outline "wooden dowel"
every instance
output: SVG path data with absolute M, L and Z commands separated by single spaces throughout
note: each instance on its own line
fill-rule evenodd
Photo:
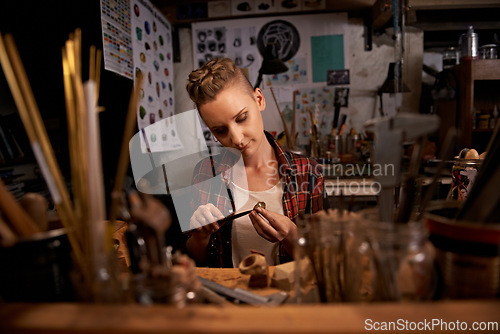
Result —
M 99 103 L 100 86 L 101 66 L 102 54 L 102 50 L 98 49 L 97 50 L 96 54 L 96 58 L 95 83 L 96 81 L 95 89 L 96 93 L 95 94 L 95 104 L 98 105 Z M 98 107 L 98 111 L 102 111 L 99 109 Z
M 75 72 L 81 83 L 82 73 L 82 64 L 81 59 L 82 49 L 81 45 L 83 44 L 81 43 L 82 37 L 82 33 L 80 28 L 77 28 L 74 33 L 74 39 L 73 37 L 74 44 L 75 68 Z
M 15 102 L 18 109 L 19 114 L 24 126 L 31 144 L 31 145 L 38 144 L 38 140 L 35 131 L 28 114 L 26 102 L 24 98 L 12 66 L 7 50 L 4 40 L 0 33 L 0 61 L 2 65 L 3 70 L 11 91 L 13 97 Z
M 81 220 L 81 212 L 82 210 L 80 201 L 82 188 L 81 174 L 79 172 L 79 162 L 76 155 L 71 152 L 77 152 L 78 148 L 77 138 L 75 138 L 76 130 L 76 119 L 75 102 L 73 92 L 70 70 L 70 62 L 68 58 L 68 52 L 73 46 L 68 47 L 68 43 L 66 43 L 66 48 L 63 48 L 62 53 L 63 77 L 66 108 L 68 132 L 68 143 L 70 151 L 70 166 L 72 182 L 73 193 L 74 213 L 77 232 L 82 236 L 81 224 L 79 223 Z
M 89 57 L 89 80 L 95 82 L 96 78 L 96 69 L 95 65 L 96 55 L 96 47 L 93 45 L 90 46 Z
M 296 145 L 296 100 L 296 93 L 298 92 L 294 90 L 293 93 L 293 102 L 292 115 L 291 132 L 290 130 L 291 143 L 290 148 L 294 148 Z
M 86 106 L 82 81 L 81 76 L 81 30 L 77 29 L 74 34 L 74 38 L 68 45 L 68 56 L 70 60 L 69 64 L 75 67 L 69 67 L 73 94 L 75 105 L 75 113 L 76 125 L 75 138 L 77 150 L 70 153 L 75 155 L 75 158 L 78 163 L 78 170 L 74 172 L 79 174 L 80 187 L 79 200 L 81 208 L 81 220 L 84 225 L 87 220 L 89 193 L 87 178 L 89 160 L 86 149 L 87 145 L 86 140 L 88 133 L 86 114 Z M 88 236 L 83 235 L 84 244 L 87 244 Z
M 286 122 L 282 113 L 279 107 L 278 102 L 276 98 L 272 87 L 270 87 L 271 92 L 275 103 L 282 122 L 284 129 L 286 140 L 288 148 L 293 148 L 289 146 L 291 145 L 291 141 L 290 136 Z
M 76 62 L 74 41 L 71 39 L 66 42 L 65 52 L 66 56 L 67 82 L 67 98 L 70 102 L 69 109 L 67 109 L 68 119 L 72 123 L 72 127 L 68 132 L 68 137 L 71 149 L 70 153 L 71 171 L 73 186 L 73 195 L 76 214 L 78 221 L 82 221 L 83 211 L 84 183 L 83 166 L 80 162 L 79 154 L 79 150 L 81 150 L 80 140 L 80 132 L 81 122 L 78 118 L 76 96 L 76 89 L 74 84 L 76 68 Z M 82 230 L 80 229 L 82 241 L 84 243 L 84 235 Z M 63 69 L 65 64 L 63 63 Z
M 143 83 L 143 76 L 139 75 L 137 79 L 136 84 L 132 92 L 130 97 L 128 109 L 120 153 L 115 176 L 115 182 L 111 197 L 111 204 L 109 212 L 111 222 L 113 222 L 117 219 L 122 193 L 123 185 L 127 170 L 130 164 L 129 143 L 133 135 L 135 129 L 137 116 L 137 107 L 139 94 Z

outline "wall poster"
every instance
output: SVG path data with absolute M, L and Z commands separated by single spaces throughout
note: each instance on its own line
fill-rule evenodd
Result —
M 173 116 L 175 111 L 174 101 L 172 27 L 165 17 L 147 0 L 131 0 L 130 3 L 134 69 L 134 81 L 140 72 L 144 77 L 144 82 L 140 97 L 138 111 L 138 127 L 147 138 L 147 145 L 153 151 L 180 149 L 182 145 L 179 139 Z
M 103 45 L 104 69 L 111 71 L 128 78 L 132 79 L 133 68 L 132 47 L 130 25 L 131 27 L 130 10 L 129 0 L 101 0 L 101 18 Z

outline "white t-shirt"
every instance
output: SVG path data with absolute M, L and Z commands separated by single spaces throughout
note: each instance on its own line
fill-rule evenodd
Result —
M 242 217 L 235 219 L 232 224 L 232 255 L 233 265 L 236 269 L 242 260 L 247 256 L 251 254 L 250 250 L 255 250 L 264 253 L 267 261 L 269 265 L 275 265 L 279 264 L 279 243 L 273 243 L 266 240 L 257 233 L 250 219 L 249 214 Z M 252 209 L 258 201 L 262 201 L 266 203 L 266 209 L 283 215 L 283 206 L 282 202 L 283 190 L 281 179 L 276 185 L 269 189 L 264 191 L 249 191 L 231 183 L 231 186 L 235 201 L 236 213 Z

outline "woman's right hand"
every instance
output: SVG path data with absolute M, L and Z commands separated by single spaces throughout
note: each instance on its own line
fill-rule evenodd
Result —
M 207 239 L 220 228 L 219 224 L 216 221 L 225 217 L 220 210 L 213 205 L 214 204 L 209 203 L 209 204 L 199 206 L 192 216 L 190 220 L 190 228 L 195 230 L 192 233 L 192 237 L 203 240 L 203 239 Z

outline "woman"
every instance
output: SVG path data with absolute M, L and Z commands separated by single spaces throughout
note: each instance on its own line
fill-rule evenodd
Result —
M 253 250 L 264 253 L 269 264 L 273 265 L 291 260 L 293 256 L 293 245 L 297 235 L 296 219 L 300 213 L 313 213 L 322 209 L 322 201 L 324 177 L 318 164 L 308 158 L 285 151 L 269 133 L 265 131 L 261 114 L 265 110 L 266 102 L 262 92 L 259 88 L 253 89 L 249 81 L 230 58 L 215 58 L 191 73 L 187 85 L 187 91 L 196 105 L 200 115 L 214 136 L 224 147 L 238 150 L 244 163 L 243 172 L 228 172 L 234 163 L 235 157 L 230 158 L 231 154 L 224 154 L 216 159 L 205 159 L 196 166 L 193 180 L 199 191 L 193 199 L 193 205 L 196 210 L 191 219 L 191 226 L 201 226 L 191 231 L 186 246 L 188 251 L 198 264 L 213 267 L 237 267 L 240 261 Z M 266 201 L 266 209 L 258 208 L 248 215 L 224 224 L 220 226 L 216 221 L 224 217 L 223 213 L 249 210 L 259 201 Z M 226 189 L 213 189 L 202 182 L 215 176 L 221 177 Z M 229 198 L 219 195 L 225 190 L 229 193 Z

